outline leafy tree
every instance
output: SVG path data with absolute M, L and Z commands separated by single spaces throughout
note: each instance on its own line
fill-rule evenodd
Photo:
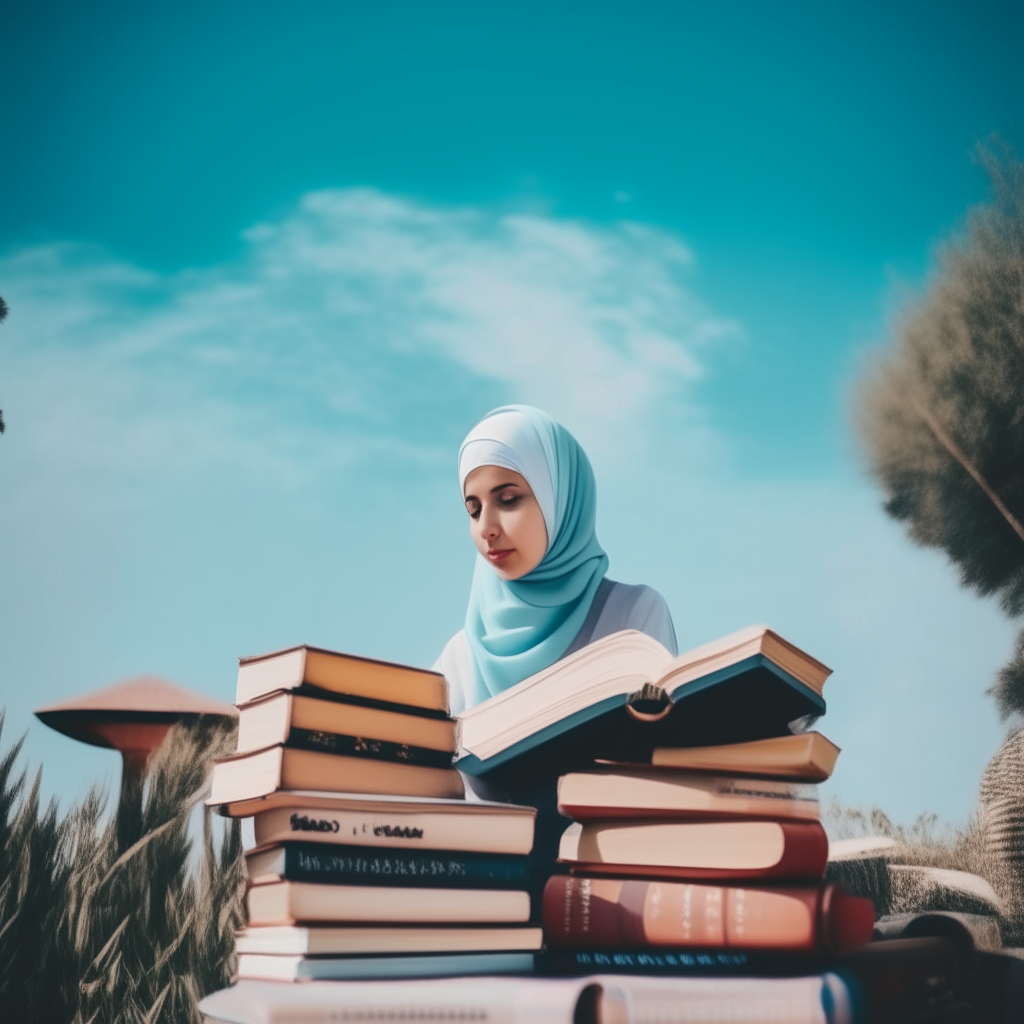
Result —
M 885 511 L 905 524 L 913 541 L 943 550 L 959 570 L 963 585 L 983 595 L 995 595 L 1008 616 L 1024 616 L 1024 225 L 1024 165 L 1005 147 L 981 150 L 980 159 L 992 183 L 992 201 L 969 211 L 964 226 L 941 245 L 928 289 L 896 321 L 890 350 L 876 357 L 854 391 L 854 414 L 873 474 L 885 492 Z M 992 690 L 1003 718 L 1024 714 L 1024 630 L 1013 660 L 1002 670 Z

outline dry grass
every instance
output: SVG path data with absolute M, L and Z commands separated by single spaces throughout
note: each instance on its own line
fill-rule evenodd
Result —
M 966 872 L 984 878 L 995 891 L 1002 905 L 999 923 L 1004 943 L 1018 946 L 1024 939 L 1024 897 L 1019 880 L 1001 858 L 993 855 L 986 833 L 984 817 L 979 811 L 960 829 L 942 822 L 935 814 L 920 815 L 909 827 L 895 823 L 878 807 L 867 810 L 846 807 L 834 800 L 822 810 L 822 818 L 831 839 L 884 835 L 896 840 L 896 845 L 885 850 L 883 857 L 830 865 L 830 875 L 852 889 L 874 898 L 879 915 L 898 905 L 904 911 L 913 901 L 913 892 L 895 892 L 886 864 L 931 867 Z M 971 913 L 984 911 L 965 896 L 962 905 L 941 908 Z M 940 908 L 923 905 L 916 908 L 922 911 Z M 912 882 L 899 882 L 904 888 Z
M 88 1024 L 180 1024 L 201 1020 L 195 1005 L 204 994 L 226 984 L 233 968 L 233 932 L 243 919 L 244 878 L 239 828 L 232 821 L 217 843 L 208 810 L 197 810 L 205 793 L 211 760 L 233 747 L 233 737 L 222 720 L 198 718 L 175 728 L 152 764 L 144 784 L 123 786 L 114 812 L 107 816 L 105 795 L 95 789 L 63 818 L 54 805 L 39 807 L 39 775 L 30 785 L 24 772 L 16 773 L 20 741 L 0 761 L 0 994 L 0 1020 Z M 199 857 L 195 856 L 189 827 L 195 813 L 204 815 Z

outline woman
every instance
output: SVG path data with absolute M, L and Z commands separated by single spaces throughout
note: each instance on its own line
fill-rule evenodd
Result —
M 506 689 L 599 638 L 624 629 L 636 629 L 651 635 L 676 655 L 676 637 L 665 599 L 650 587 L 617 583 L 604 576 L 609 562 L 595 535 L 596 491 L 590 460 L 572 433 L 539 409 L 515 404 L 492 411 L 470 431 L 459 451 L 459 481 L 470 522 L 470 532 L 478 552 L 464 629 L 448 642 L 435 667 L 448 679 L 453 715 Z
M 624 629 L 636 629 L 651 635 L 676 655 L 677 645 L 671 617 L 664 599 L 650 587 L 629 585 L 606 579 L 608 560 L 595 535 L 596 491 L 593 472 L 585 452 L 570 431 L 541 411 L 530 406 L 512 405 L 494 410 L 472 429 L 459 450 L 459 481 L 478 554 L 464 628 L 449 641 L 434 667 L 447 678 L 453 715 L 486 700 L 599 638 Z M 556 772 L 524 780 L 514 769 L 491 778 L 467 777 L 478 797 L 533 805 L 538 811 L 530 872 L 534 912 L 557 855 L 559 839 L 569 821 L 556 812 Z

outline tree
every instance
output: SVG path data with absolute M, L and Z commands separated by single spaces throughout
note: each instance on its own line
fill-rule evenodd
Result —
M 962 584 L 983 595 L 995 595 L 1008 616 L 1024 616 L 1024 165 L 1005 147 L 979 151 L 992 185 L 992 201 L 969 211 L 964 226 L 940 246 L 928 290 L 897 317 L 890 350 L 876 357 L 854 391 L 854 415 L 873 475 L 884 489 L 886 512 L 905 524 L 914 542 L 943 550 L 959 570 Z M 1014 659 L 1001 671 L 991 691 L 1004 718 L 1024 714 L 1024 634 L 1022 630 Z

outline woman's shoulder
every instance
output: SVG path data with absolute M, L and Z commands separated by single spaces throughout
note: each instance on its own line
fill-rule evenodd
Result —
M 621 630 L 635 629 L 648 635 L 659 641 L 674 655 L 678 653 L 677 644 L 672 617 L 664 597 L 652 587 L 641 584 L 629 584 L 616 581 L 608 581 L 611 585 L 593 639 Z
M 446 662 L 457 656 L 463 648 L 468 649 L 468 643 L 464 629 L 461 629 L 450 638 L 446 643 L 432 669 L 435 671 L 441 671 L 441 666 Z
M 606 606 L 614 606 L 621 609 L 627 609 L 631 612 L 647 613 L 653 609 L 663 607 L 667 609 L 667 603 L 662 595 L 654 588 L 643 584 L 630 584 L 609 580 L 610 586 Z

